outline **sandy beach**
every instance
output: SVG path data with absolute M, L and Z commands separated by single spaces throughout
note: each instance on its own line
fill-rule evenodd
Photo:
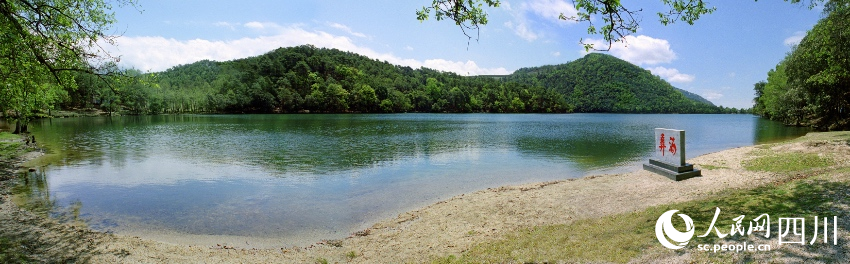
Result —
M 195 245 L 191 243 L 172 244 L 133 237 L 93 232 L 82 226 L 63 224 L 23 211 L 10 202 L 8 181 L 4 181 L 0 210 L 0 221 L 23 226 L 40 226 L 46 243 L 54 243 L 57 250 L 69 252 L 79 252 L 80 257 L 94 263 L 311 263 L 324 259 L 331 263 L 419 263 L 432 261 L 436 258 L 461 254 L 477 244 L 495 240 L 512 231 L 541 225 L 568 224 L 578 220 L 638 211 L 653 206 L 705 198 L 727 189 L 748 189 L 789 180 L 787 175 L 745 170 L 741 164 L 752 157 L 755 151 L 831 153 L 840 167 L 847 167 L 850 156 L 850 146 L 844 141 L 830 140 L 830 133 L 811 133 L 801 139 L 770 145 L 742 147 L 699 156 L 687 161 L 703 168 L 703 176 L 679 182 L 643 170 L 620 174 L 591 176 L 577 179 L 494 188 L 461 195 L 377 223 L 344 239 L 324 242 L 302 248 L 253 249 L 248 245 Z M 670 261 L 689 262 L 687 258 L 676 257 Z

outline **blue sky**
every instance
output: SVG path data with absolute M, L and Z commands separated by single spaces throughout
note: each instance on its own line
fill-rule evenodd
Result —
M 519 68 L 564 63 L 575 60 L 586 54 L 579 41 L 597 42 L 602 36 L 586 34 L 588 24 L 557 20 L 560 12 L 568 16 L 575 12 L 571 0 L 522 0 L 502 1 L 502 7 L 487 9 L 490 23 L 480 29 L 480 40 L 469 42 L 458 27 L 447 21 L 417 21 L 415 12 L 432 0 L 324 1 L 177 1 L 141 0 L 137 8 L 123 7 L 114 9 L 118 22 L 114 28 L 116 34 L 121 34 L 116 47 L 108 48 L 112 54 L 121 56 L 121 65 L 148 71 L 158 71 L 204 59 L 221 61 L 260 55 L 276 48 L 307 44 L 350 51 L 392 63 L 415 67 L 427 67 L 467 75 L 490 74 L 508 74 Z M 608 53 L 650 70 L 675 86 L 703 96 L 716 104 L 731 107 L 752 107 L 753 83 L 766 79 L 766 73 L 776 65 L 821 17 L 820 9 L 809 10 L 806 6 L 779 1 L 736 1 L 710 1 L 717 11 L 700 19 L 693 25 L 679 23 L 667 26 L 660 25 L 656 13 L 665 10 L 660 1 L 629 1 L 625 4 L 632 9 L 641 9 L 641 29 L 627 39 L 626 44 L 615 45 Z

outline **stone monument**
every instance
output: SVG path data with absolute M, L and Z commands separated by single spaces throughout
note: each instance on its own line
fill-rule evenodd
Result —
M 649 159 L 649 163 L 643 165 L 644 169 L 667 177 L 676 181 L 679 181 L 697 176 L 701 176 L 701 171 L 693 169 L 693 164 L 686 163 L 685 149 L 685 131 L 672 129 L 656 128 L 654 142 L 655 140 L 654 157 Z

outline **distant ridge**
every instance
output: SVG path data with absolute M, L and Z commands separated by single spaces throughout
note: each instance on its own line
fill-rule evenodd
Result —
M 574 112 L 615 112 L 638 113 L 668 113 L 672 112 L 689 113 L 708 113 L 716 111 L 716 105 L 698 95 L 674 87 L 664 80 L 645 69 L 610 55 L 597 53 L 590 53 L 584 57 L 569 63 L 526 68 L 521 68 L 502 80 L 530 85 L 537 85 L 554 89 L 564 94 L 568 104 L 574 105 Z
M 710 101 L 698 95 L 682 89 L 678 88 L 675 88 L 679 91 L 684 94 L 686 98 L 699 102 L 702 102 L 713 106 L 717 106 L 714 104 Z
M 159 87 L 139 91 L 139 97 L 121 99 L 130 113 L 202 112 L 257 113 L 318 112 L 322 113 L 419 112 L 489 112 L 500 113 L 523 112 L 563 113 L 574 112 L 661 113 L 719 113 L 723 110 L 699 96 L 676 88 L 644 69 L 609 55 L 593 53 L 567 64 L 522 68 L 509 75 L 486 75 L 465 77 L 457 74 L 424 68 L 415 69 L 369 58 L 355 53 L 304 45 L 273 50 L 263 55 L 223 62 L 206 60 L 173 67 L 163 72 L 153 74 Z

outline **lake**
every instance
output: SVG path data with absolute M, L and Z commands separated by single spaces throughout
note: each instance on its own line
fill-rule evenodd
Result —
M 343 114 L 339 115 L 186 115 L 95 117 L 35 120 L 29 128 L 51 155 L 37 162 L 37 172 L 28 173 L 26 184 L 16 188 L 19 199 L 60 219 L 82 219 L 95 230 L 167 240 L 179 237 L 190 240 L 244 240 L 247 245 L 268 247 L 303 246 L 325 239 L 340 239 L 383 219 L 457 195 L 493 187 L 638 170 L 653 152 L 653 128 L 661 127 L 687 130 L 687 158 L 726 149 L 803 136 L 808 130 L 788 127 L 750 115 L 599 114 Z

